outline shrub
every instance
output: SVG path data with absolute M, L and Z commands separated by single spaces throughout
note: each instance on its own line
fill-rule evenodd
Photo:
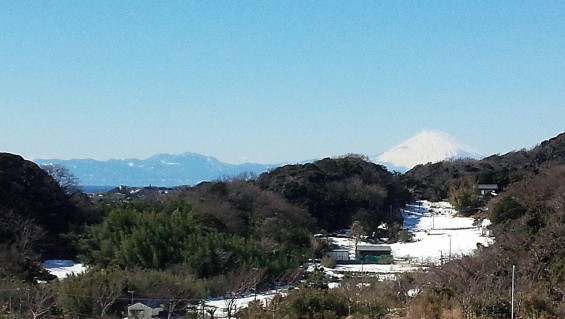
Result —
M 334 268 L 336 264 L 336 261 L 332 258 L 328 256 L 324 256 L 321 260 L 321 264 L 323 267 L 330 268 Z

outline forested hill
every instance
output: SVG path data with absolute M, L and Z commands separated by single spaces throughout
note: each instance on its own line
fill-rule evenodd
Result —
M 401 185 L 400 175 L 391 173 L 383 166 L 372 163 L 360 156 L 346 156 L 339 158 L 328 158 L 304 165 L 290 165 L 281 167 L 259 176 L 257 183 L 263 188 L 272 191 L 281 195 L 291 203 L 307 210 L 316 220 L 319 227 L 329 231 L 350 227 L 351 223 L 356 220 L 361 222 L 369 229 L 374 229 L 382 223 L 402 223 L 402 218 L 398 212 L 398 208 L 411 198 L 407 189 Z
M 30 262 L 44 256 L 73 257 L 72 245 L 60 236 L 70 231 L 78 216 L 75 208 L 58 183 L 37 165 L 24 159 L 20 156 L 7 153 L 0 153 L 0 245 L 1 257 L 0 274 L 4 272 L 23 272 L 25 267 L 33 268 Z
M 565 163 L 565 132 L 543 142 L 529 150 L 524 149 L 507 153 L 502 155 L 492 155 L 481 160 L 467 159 L 461 159 L 416 166 L 404 175 L 406 183 L 416 196 L 433 200 L 446 199 L 449 195 L 450 182 L 467 177 L 472 179 L 474 183 L 497 184 L 502 189 L 511 184 L 537 174 L 542 170 Z

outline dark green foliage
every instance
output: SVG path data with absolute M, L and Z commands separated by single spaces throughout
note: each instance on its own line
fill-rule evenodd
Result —
M 210 226 L 209 222 L 199 214 L 193 212 L 190 206 L 181 206 L 172 211 L 156 212 L 149 208 L 143 210 L 133 207 L 128 207 L 112 210 L 101 225 L 92 228 L 89 236 L 81 240 L 83 251 L 83 259 L 89 263 L 105 267 L 116 265 L 126 268 L 137 267 L 156 269 L 164 269 L 181 263 L 190 266 L 197 277 L 210 277 L 225 273 L 236 268 L 243 266 L 266 268 L 270 275 L 275 275 L 300 263 L 302 253 L 300 247 L 291 243 L 285 248 L 275 250 L 263 248 L 258 241 L 247 239 L 236 234 L 224 232 Z
M 84 224 L 96 220 L 94 211 L 82 210 L 76 204 L 80 201 L 78 196 L 70 198 L 52 177 L 35 164 L 16 155 L 5 153 L 0 153 L 0 261 L 0 277 L 7 276 L 15 276 L 30 281 L 35 277 L 49 279 L 40 268 L 40 261 L 44 258 L 76 258 L 76 244 L 69 239 L 77 237 L 70 233 L 81 231 Z
M 504 196 L 493 208 L 491 216 L 491 221 L 496 224 L 505 222 L 512 219 L 516 219 L 522 216 L 526 213 L 526 208 L 522 206 L 519 202 L 508 196 Z
M 288 165 L 260 175 L 257 182 L 261 187 L 273 191 L 282 195 L 290 202 L 306 209 L 321 229 L 332 231 L 349 227 L 354 220 L 361 221 L 367 230 L 373 230 L 382 223 L 391 223 L 401 221 L 401 217 L 397 212 L 399 207 L 409 200 L 410 196 L 407 190 L 401 186 L 397 176 L 387 171 L 384 167 L 368 162 L 362 158 L 350 156 L 341 158 L 332 159 L 328 158 L 312 163 L 301 165 Z
M 37 248 L 44 255 L 52 255 L 65 256 L 68 247 L 59 235 L 68 232 L 75 216 L 75 208 L 57 183 L 45 172 L 35 164 L 19 156 L 0 152 L 0 210 L 3 216 L 10 212 L 21 221 L 31 220 L 45 232 L 43 239 Z M 0 242 L 9 242 L 14 240 L 14 235 L 9 225 L 14 222 L 8 220 L 0 223 L 8 226 L 0 230 Z
M 450 183 L 449 200 L 450 202 L 457 211 L 461 213 L 465 216 L 471 215 L 477 208 L 482 207 L 485 203 L 485 199 L 483 196 L 479 196 L 476 191 L 474 181 L 470 176 L 455 180 Z

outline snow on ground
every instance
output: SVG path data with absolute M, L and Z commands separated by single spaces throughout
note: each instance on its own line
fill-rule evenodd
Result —
M 335 270 L 346 271 L 356 271 L 386 273 L 394 273 L 418 269 L 418 267 L 404 264 L 397 264 L 401 260 L 418 265 L 437 264 L 450 259 L 472 254 L 479 244 L 486 246 L 492 243 L 492 238 L 482 236 L 480 227 L 473 226 L 474 219 L 470 217 L 456 217 L 457 212 L 448 202 L 439 202 L 419 201 L 408 205 L 402 211 L 404 219 L 404 227 L 414 234 L 414 242 L 388 244 L 392 250 L 392 254 L 397 262 L 392 265 L 337 265 Z M 350 249 L 350 256 L 354 256 L 354 240 L 350 238 L 330 237 L 331 242 L 337 246 Z M 482 226 L 489 225 L 488 221 L 483 221 Z M 368 244 L 362 242 L 358 244 Z
M 286 295 L 286 291 L 276 291 L 272 291 L 264 292 L 250 295 L 234 299 L 235 308 L 231 311 L 235 312 L 240 309 L 247 307 L 250 302 L 260 301 L 263 306 L 266 306 L 274 296 L 278 295 L 276 294 Z M 219 298 L 206 301 L 205 304 L 206 307 L 214 307 L 218 310 L 214 313 L 214 317 L 219 318 L 224 318 L 228 317 L 227 312 L 227 308 L 229 299 L 225 298 Z
M 43 263 L 43 267 L 48 270 L 48 272 L 58 277 L 56 278 L 62 279 L 68 276 L 73 273 L 78 274 L 83 272 L 87 269 L 83 264 L 75 262 L 71 260 L 44 260 Z
M 414 234 L 415 241 L 410 243 L 395 243 L 390 245 L 394 257 L 415 261 L 419 263 L 431 263 L 438 264 L 450 257 L 455 258 L 472 254 L 479 244 L 485 246 L 491 244 L 493 239 L 481 235 L 481 228 L 473 225 L 474 219 L 470 217 L 457 217 L 456 212 L 449 203 L 444 202 L 434 203 L 426 201 L 420 201 L 413 204 L 407 205 L 403 211 L 404 221 L 404 226 Z

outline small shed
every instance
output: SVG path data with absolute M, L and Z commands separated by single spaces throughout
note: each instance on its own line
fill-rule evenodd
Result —
M 127 307 L 128 313 L 128 319 L 151 319 L 159 315 L 160 312 L 164 310 L 162 303 L 160 301 L 152 300 L 146 300 L 144 301 L 140 301 L 131 305 Z
M 329 251 L 328 250 L 327 254 L 329 257 L 336 261 L 345 261 L 349 260 L 349 250 L 347 249 L 333 249 Z
M 476 190 L 477 194 L 483 196 L 487 195 L 491 195 L 492 193 L 496 193 L 498 190 L 498 185 L 496 184 L 480 184 L 476 185 Z
M 386 245 L 357 245 L 356 260 L 365 261 L 380 261 L 390 259 L 392 258 L 392 250 L 390 246 Z

